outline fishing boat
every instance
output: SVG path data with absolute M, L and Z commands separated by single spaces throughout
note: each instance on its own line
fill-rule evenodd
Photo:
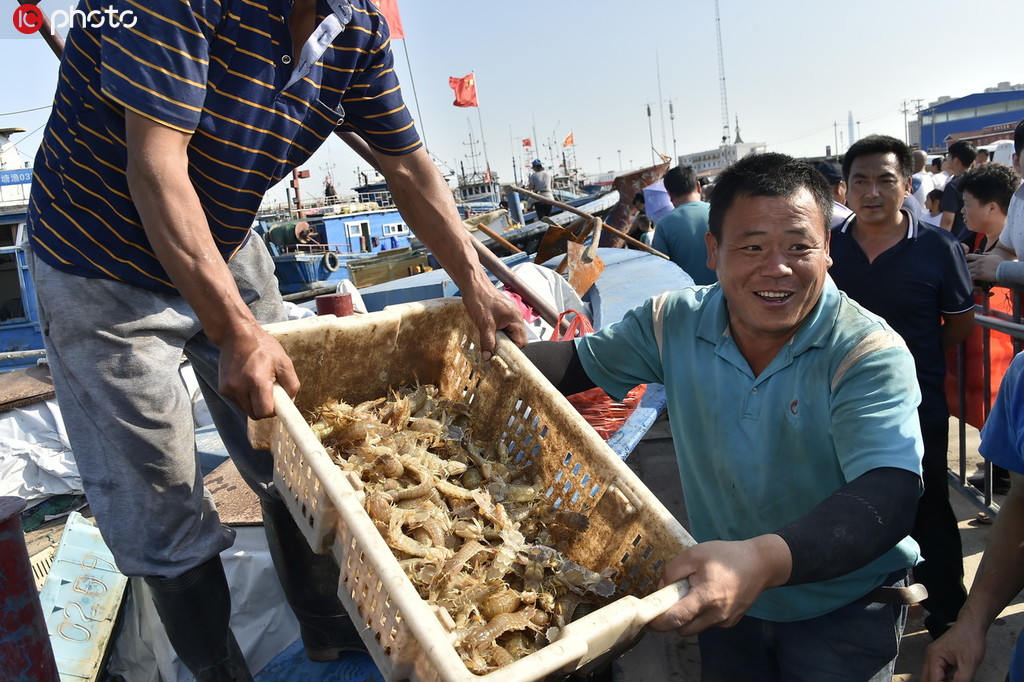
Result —
M 17 149 L 9 140 L 12 135 L 25 132 L 22 128 L 0 128 L 0 372 L 33 365 L 40 355 L 43 344 L 34 287 L 28 268 L 27 256 L 24 246 L 27 239 L 25 228 L 27 216 L 28 196 L 33 170 L 21 162 Z
M 423 272 L 428 266 L 426 251 L 410 245 L 411 233 L 400 213 L 394 208 L 382 208 L 374 201 L 335 205 L 328 210 L 308 211 L 305 219 L 276 222 L 257 221 L 253 231 L 262 238 L 272 256 L 281 293 L 287 295 L 309 292 L 336 285 L 345 278 L 360 287 Z M 302 223 L 309 224 L 302 236 L 295 235 L 294 231 Z

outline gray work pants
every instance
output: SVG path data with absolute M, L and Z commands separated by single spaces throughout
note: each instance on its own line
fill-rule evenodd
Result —
M 121 572 L 130 576 L 176 577 L 232 545 L 235 532 L 222 524 L 203 483 L 196 452 L 192 402 L 178 372 L 183 353 L 191 362 L 216 426 L 243 479 L 261 496 L 271 496 L 272 460 L 270 453 L 253 450 L 247 440 L 245 415 L 217 393 L 219 350 L 206 336 L 193 310 L 181 296 L 157 293 L 115 281 L 69 275 L 30 255 L 45 345 L 59 405 L 90 507 Z M 270 254 L 258 239 L 249 239 L 228 264 L 242 297 L 260 323 L 285 319 Z

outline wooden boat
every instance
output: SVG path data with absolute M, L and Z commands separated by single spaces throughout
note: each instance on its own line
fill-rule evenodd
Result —
M 24 245 L 26 238 L 25 226 L 27 205 L 21 204 L 5 208 L 0 207 L 0 372 L 32 366 L 43 353 L 43 342 L 34 286 L 28 267 L 27 255 Z
M 253 230 L 262 237 L 273 259 L 281 293 L 287 295 L 334 286 L 346 278 L 358 286 L 365 286 L 418 273 L 428 268 L 427 252 L 410 246 L 411 233 L 399 212 L 394 209 L 380 209 L 376 203 L 364 203 L 351 210 L 351 206 L 340 205 L 330 211 L 305 218 L 311 229 L 305 241 L 277 239 L 277 235 L 288 231 L 296 222 L 257 222 Z

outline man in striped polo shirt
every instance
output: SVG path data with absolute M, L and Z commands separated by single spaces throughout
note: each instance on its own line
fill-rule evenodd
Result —
M 104 537 L 124 574 L 145 577 L 176 652 L 199 680 L 251 679 L 228 625 L 230 602 L 219 553 L 234 542 L 205 495 L 196 460 L 190 398 L 176 373 L 182 353 L 191 360 L 220 433 L 242 476 L 260 496 L 271 552 L 310 657 L 326 661 L 362 644 L 337 598 L 334 560 L 313 555 L 272 487 L 272 459 L 248 447 L 245 418 L 272 415 L 271 387 L 276 380 L 293 396 L 299 384 L 288 356 L 259 326 L 285 317 L 269 253 L 248 231 L 265 192 L 313 153 L 330 133 L 350 131 L 369 143 L 404 217 L 457 282 L 486 352 L 493 348 L 496 330 L 504 329 L 521 345 L 526 337 L 518 312 L 491 285 L 458 221 L 450 192 L 422 146 L 394 75 L 387 25 L 369 0 L 197 0 L 149 5 L 113 0 L 112 9 L 134 13 L 134 25 L 74 26 L 69 33 L 52 112 L 37 158 L 29 212 L 33 268 L 51 373 L 90 505 Z M 97 0 L 82 0 L 82 11 L 104 10 Z

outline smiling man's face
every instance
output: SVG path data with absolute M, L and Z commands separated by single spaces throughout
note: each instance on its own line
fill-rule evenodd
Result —
M 746 356 L 748 349 L 779 349 L 789 341 L 818 302 L 832 261 L 829 255 L 829 236 L 822 211 L 806 187 L 787 197 L 738 196 L 723 217 L 720 242 L 707 234 L 708 264 L 716 272 L 728 305 L 731 334 Z

